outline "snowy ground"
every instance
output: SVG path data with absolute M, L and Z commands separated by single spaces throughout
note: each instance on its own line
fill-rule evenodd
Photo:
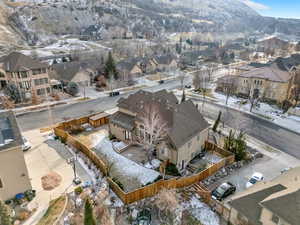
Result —
M 37 49 L 31 50 L 22 50 L 21 52 L 26 55 L 29 55 L 33 53 L 31 52 L 35 52 L 39 57 L 52 56 L 56 54 L 70 53 L 73 51 L 90 51 L 101 50 L 108 51 L 112 49 L 105 46 L 104 46 L 99 43 L 91 41 L 83 41 L 76 38 L 66 38 L 59 40 L 45 47 L 35 48 Z
M 189 211 L 192 215 L 204 225 L 220 225 L 220 223 L 219 216 L 211 210 L 211 208 L 207 205 L 194 196 L 193 196 L 190 201 L 183 204 L 183 207 Z
M 112 166 L 110 172 L 111 176 L 118 179 L 123 185 L 125 191 L 132 191 L 145 185 L 148 183 L 152 182 L 161 174 L 153 170 L 143 167 L 138 164 L 115 152 L 113 148 L 112 143 L 104 136 L 99 135 L 97 138 L 97 143 L 95 149 L 96 154 L 99 154 L 107 160 Z
M 286 113 L 287 114 L 283 114 L 282 110 L 277 107 L 278 106 L 272 105 L 272 106 L 265 103 L 259 103 L 259 106 L 254 107 L 252 111 L 252 113 L 253 113 L 262 117 L 266 119 L 268 119 L 279 125 L 295 131 L 300 133 L 300 118 L 296 116 L 290 116 Z M 245 99 L 241 99 L 236 97 L 230 97 L 228 100 L 228 106 L 245 112 L 250 113 L 250 109 L 251 105 L 250 105 L 249 101 L 245 104 L 240 104 L 245 101 L 247 101 Z M 222 104 L 226 104 L 226 96 L 222 94 L 214 92 L 213 94 L 217 101 Z

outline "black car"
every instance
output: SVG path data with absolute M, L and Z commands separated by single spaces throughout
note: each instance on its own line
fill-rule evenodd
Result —
M 164 82 L 164 80 L 159 80 L 159 84 L 163 84 Z
M 191 85 L 185 85 L 186 90 L 187 89 L 190 89 L 191 87 Z
M 236 191 L 236 187 L 231 183 L 230 182 L 226 182 L 217 187 L 216 189 L 212 191 L 212 198 L 217 200 L 221 201 L 227 197 L 232 194 Z
M 110 91 L 109 96 L 112 97 L 120 95 L 120 92 L 116 91 L 115 92 L 111 92 Z

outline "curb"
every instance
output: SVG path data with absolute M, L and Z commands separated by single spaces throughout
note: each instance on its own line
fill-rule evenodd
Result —
M 53 224 L 53 225 L 57 225 L 60 220 L 62 217 L 65 211 L 69 200 L 68 195 L 65 194 L 65 198 L 66 198 L 65 204 L 62 211 Z
M 299 132 L 283 126 L 279 124 L 273 122 L 260 116 L 253 114 L 252 113 L 241 110 L 239 110 L 235 108 L 226 106 L 216 102 L 214 102 L 210 100 L 204 100 L 199 98 L 198 100 L 194 95 L 194 99 L 196 100 L 205 101 L 207 103 L 208 103 L 224 108 L 222 109 L 226 109 L 228 108 L 237 112 L 238 112 L 242 113 L 251 117 L 255 117 L 256 118 L 275 125 L 279 127 L 295 134 L 300 135 L 300 130 Z

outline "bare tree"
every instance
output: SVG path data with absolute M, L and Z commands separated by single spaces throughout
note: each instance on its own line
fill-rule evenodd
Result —
M 236 82 L 235 77 L 231 76 L 228 76 L 225 81 L 224 84 L 224 88 L 223 88 L 225 96 L 226 96 L 226 106 L 228 103 L 229 97 L 234 94 L 234 93 L 236 89 Z
M 252 94 L 251 92 L 249 95 L 249 101 L 251 106 L 250 107 L 250 112 L 252 112 L 252 110 L 255 104 L 256 105 L 258 103 L 259 99 L 259 91 L 258 89 L 254 89 Z
M 175 190 L 171 190 L 164 189 L 160 191 L 156 197 L 154 204 L 157 208 L 159 213 L 158 214 L 160 220 L 162 221 L 166 221 L 166 218 L 168 218 L 172 221 L 169 222 L 173 223 L 173 221 L 175 214 L 175 210 L 179 207 L 179 203 L 178 196 Z M 162 218 L 162 213 L 164 216 L 163 220 Z
M 209 82 L 212 81 L 212 77 L 216 71 L 217 69 L 216 65 L 212 63 L 208 64 L 205 68 L 205 70 L 208 76 L 208 80 Z
M 179 79 L 181 86 L 182 91 L 184 87 L 184 81 L 186 77 L 186 73 L 181 71 L 178 71 L 179 75 L 178 76 L 178 78 Z
M 151 157 L 156 146 L 160 141 L 164 140 L 167 134 L 168 126 L 167 122 L 163 119 L 159 110 L 159 106 L 157 103 L 153 102 L 149 104 L 144 104 L 143 107 L 142 111 L 139 116 L 138 116 L 141 121 L 141 126 L 142 124 L 140 131 L 136 136 L 137 141 L 142 144 L 148 153 L 148 157 L 150 162 L 151 162 Z

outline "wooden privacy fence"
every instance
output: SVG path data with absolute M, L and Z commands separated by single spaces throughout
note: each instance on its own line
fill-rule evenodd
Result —
M 105 176 L 108 174 L 108 170 L 107 163 L 106 163 L 101 159 L 91 150 L 88 147 L 72 136 L 65 131 L 57 127 L 58 128 L 54 128 L 54 132 L 56 136 L 60 137 L 63 141 L 71 145 L 75 148 L 80 151 L 88 157 L 100 170 Z
M 233 162 L 234 162 L 234 155 L 231 153 L 220 148 L 216 145 L 209 142 L 205 142 L 206 149 L 217 152 L 226 157 L 221 160 L 221 161 L 198 173 L 187 177 L 175 178 L 167 180 L 160 180 L 154 183 L 138 189 L 131 192 L 124 192 L 117 183 L 115 183 L 109 176 L 107 179 L 109 183 L 111 188 L 125 204 L 129 204 L 140 200 L 145 198 L 154 196 L 163 189 L 167 189 L 184 188 L 199 182 L 214 174 L 221 168 Z M 82 117 L 84 118 L 77 119 L 62 123 L 54 129 L 55 135 L 61 138 L 65 142 L 71 145 L 83 153 L 100 169 L 102 173 L 106 176 L 108 175 L 108 166 L 107 162 L 89 148 L 74 137 L 69 134 L 66 130 L 70 129 L 73 125 L 80 125 L 89 122 L 89 117 Z
M 112 189 L 119 197 L 125 204 L 129 204 L 145 198 L 154 196 L 163 189 L 171 189 L 187 187 L 191 185 L 199 182 L 214 174 L 216 172 L 226 164 L 226 159 L 224 159 L 218 163 L 213 165 L 205 170 L 191 176 L 179 178 L 175 178 L 167 180 L 160 180 L 154 183 L 128 193 L 124 192 L 111 178 L 108 178 L 108 181 Z

